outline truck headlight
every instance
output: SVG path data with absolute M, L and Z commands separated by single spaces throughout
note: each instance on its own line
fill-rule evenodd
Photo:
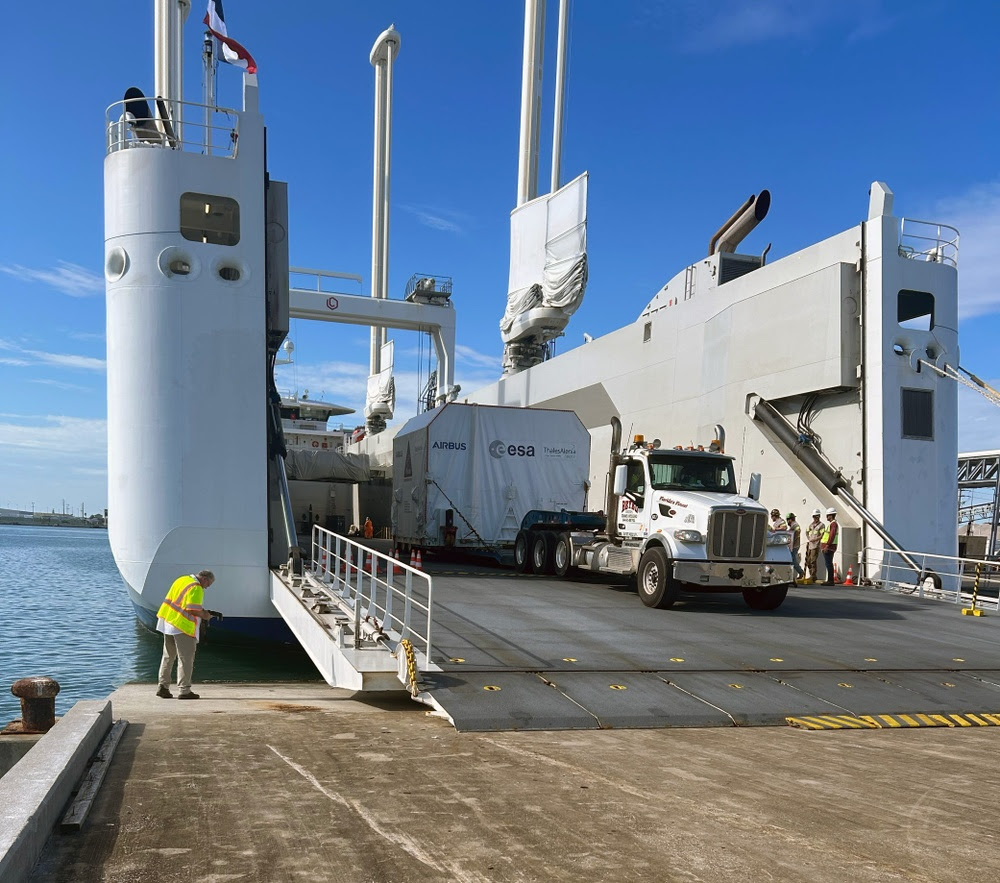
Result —
M 686 543 L 702 543 L 704 540 L 700 531 L 691 529 L 679 529 L 674 531 L 674 536 L 678 541 Z
M 783 545 L 790 545 L 791 540 L 791 536 L 789 533 L 777 532 L 768 536 L 767 544 L 772 546 Z

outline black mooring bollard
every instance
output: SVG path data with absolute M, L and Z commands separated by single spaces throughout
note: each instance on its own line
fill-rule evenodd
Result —
M 21 731 L 25 733 L 45 733 L 55 724 L 55 698 L 60 690 L 60 685 L 53 678 L 42 676 L 19 679 L 11 687 L 11 693 L 20 699 L 22 716 L 21 723 Z

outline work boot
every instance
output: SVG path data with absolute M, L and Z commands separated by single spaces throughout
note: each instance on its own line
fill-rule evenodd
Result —
M 159 686 L 156 692 L 156 696 L 160 698 L 173 698 L 173 694 L 169 690 L 168 688 L 163 686 Z
M 178 694 L 180 695 L 176 698 L 180 699 L 195 700 L 200 698 L 199 694 L 192 692 Z

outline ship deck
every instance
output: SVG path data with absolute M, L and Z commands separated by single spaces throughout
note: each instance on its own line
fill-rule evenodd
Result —
M 1000 624 L 997 616 L 963 616 L 956 605 L 859 587 L 794 587 L 779 611 L 750 612 L 739 594 L 690 595 L 668 610 L 646 609 L 628 586 L 581 574 L 571 579 L 525 576 L 486 567 L 431 565 L 434 582 L 433 662 L 442 670 L 422 672 L 423 699 L 441 709 L 460 731 L 801 725 L 808 728 L 1000 725 L 1000 705 Z

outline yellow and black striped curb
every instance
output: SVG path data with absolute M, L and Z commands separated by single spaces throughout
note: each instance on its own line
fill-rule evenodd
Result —
M 880 729 L 934 727 L 973 727 L 1000 726 L 1000 713 L 958 713 L 938 714 L 910 713 L 904 714 L 854 715 L 825 715 L 786 717 L 786 722 L 793 727 L 812 730 L 855 729 Z

